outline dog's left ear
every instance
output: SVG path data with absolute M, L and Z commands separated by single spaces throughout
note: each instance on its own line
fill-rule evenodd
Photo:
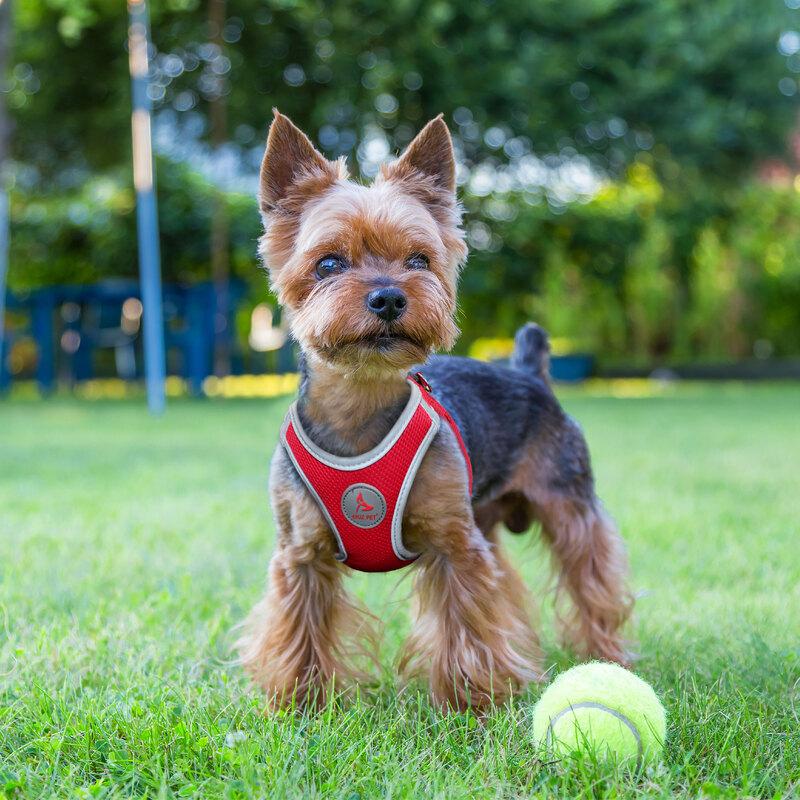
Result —
M 450 193 L 455 193 L 456 185 L 456 167 L 451 136 L 441 114 L 426 125 L 407 147 L 399 159 L 386 168 L 386 177 L 392 179 L 411 179 L 422 176 L 432 179 L 435 188 Z

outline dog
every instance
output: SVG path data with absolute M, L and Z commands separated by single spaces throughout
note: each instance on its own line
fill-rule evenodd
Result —
M 566 640 L 582 655 L 626 664 L 629 658 L 621 631 L 632 610 L 624 545 L 595 494 L 588 450 L 580 428 L 561 408 L 549 385 L 549 344 L 543 329 L 531 323 L 519 330 L 508 366 L 433 353 L 450 350 L 456 339 L 456 285 L 467 251 L 456 192 L 456 166 L 450 133 L 441 115 L 427 124 L 396 161 L 385 165 L 369 187 L 349 180 L 344 160 L 328 161 L 287 117 L 275 110 L 260 174 L 259 205 L 265 228 L 258 248 L 301 353 L 299 394 L 271 463 L 270 489 L 277 534 L 265 595 L 250 613 L 238 644 L 241 663 L 273 707 L 323 703 L 331 688 L 366 680 L 361 655 L 374 656 L 374 617 L 348 595 L 343 584 L 348 570 L 340 514 L 351 513 L 349 548 L 372 545 L 370 525 L 390 504 L 394 509 L 393 555 L 386 548 L 384 568 L 408 564 L 414 572 L 414 625 L 398 661 L 401 675 L 426 679 L 435 704 L 456 709 L 489 707 L 542 677 L 542 660 L 526 587 L 502 547 L 500 526 L 519 534 L 537 524 L 552 553 L 560 596 L 569 598 L 569 611 L 559 614 Z M 354 485 L 338 500 L 325 499 L 363 454 L 376 451 L 413 402 L 427 442 L 400 504 L 368 482 Z M 317 467 L 328 471 L 313 484 L 307 473 Z

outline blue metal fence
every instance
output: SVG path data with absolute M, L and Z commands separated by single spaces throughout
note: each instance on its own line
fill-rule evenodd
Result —
M 125 378 L 141 378 L 144 372 L 141 354 L 141 294 L 139 281 L 114 280 L 86 286 L 57 286 L 40 289 L 24 295 L 7 293 L 8 314 L 22 320 L 17 326 L 8 324 L 0 355 L 0 390 L 7 389 L 14 376 L 9 372 L 8 354 L 21 337 L 30 337 L 36 344 L 35 378 L 43 395 L 55 389 L 57 376 L 73 383 L 95 377 L 97 356 L 103 350 L 114 349 L 117 374 Z M 215 347 L 223 337 L 238 363 L 235 318 L 247 289 L 241 281 L 231 281 L 225 309 L 226 324 L 219 331 L 215 321 L 219 312 L 214 285 L 210 281 L 187 286 L 164 284 L 161 300 L 164 311 L 163 333 L 166 351 L 176 366 L 175 372 L 186 379 L 192 394 L 201 395 L 204 378 L 212 374 Z

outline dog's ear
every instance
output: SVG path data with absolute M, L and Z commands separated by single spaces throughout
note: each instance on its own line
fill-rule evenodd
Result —
M 426 125 L 407 147 L 399 159 L 387 167 L 386 174 L 389 179 L 405 179 L 420 175 L 433 179 L 435 188 L 453 194 L 456 187 L 456 167 L 451 136 L 441 114 Z
M 264 158 L 261 165 L 259 195 L 259 204 L 263 214 L 269 214 L 300 182 L 309 181 L 317 191 L 324 186 L 336 180 L 339 175 L 339 165 L 329 161 L 315 149 L 309 138 L 283 114 L 274 108 L 274 118 L 269 130 Z

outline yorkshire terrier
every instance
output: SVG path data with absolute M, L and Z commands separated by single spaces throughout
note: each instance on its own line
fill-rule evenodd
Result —
M 531 323 L 519 330 L 508 366 L 432 354 L 452 347 L 458 332 L 455 322 L 457 279 L 467 254 L 456 191 L 456 167 L 450 133 L 441 115 L 427 124 L 396 161 L 385 165 L 369 187 L 349 181 L 344 161 L 329 162 L 288 118 L 275 111 L 260 174 L 259 203 L 265 229 L 259 248 L 278 298 L 290 315 L 291 332 L 301 349 L 301 387 L 271 464 L 270 491 L 278 533 L 264 598 L 253 608 L 238 646 L 243 665 L 273 706 L 322 702 L 331 687 L 363 680 L 358 654 L 369 653 L 373 616 L 347 595 L 343 583 L 349 568 L 342 533 L 344 514 L 352 521 L 347 547 L 371 547 L 375 520 L 394 510 L 391 551 L 375 564 L 352 562 L 357 568 L 386 570 L 407 563 L 414 569 L 415 624 L 399 660 L 402 674 L 427 678 L 434 703 L 455 708 L 499 703 L 541 676 L 541 659 L 526 588 L 501 545 L 500 528 L 521 534 L 538 522 L 570 608 L 559 616 L 567 641 L 583 655 L 624 663 L 629 659 L 620 631 L 632 609 L 624 545 L 595 494 L 588 450 L 579 426 L 562 410 L 549 385 L 549 344 L 543 329 Z M 428 440 L 419 449 L 401 489 L 386 500 L 387 491 L 364 481 L 337 488 L 340 474 L 364 464 L 364 454 L 375 454 L 419 405 L 428 416 L 415 416 Z M 324 465 L 313 486 L 308 473 L 324 461 Z

